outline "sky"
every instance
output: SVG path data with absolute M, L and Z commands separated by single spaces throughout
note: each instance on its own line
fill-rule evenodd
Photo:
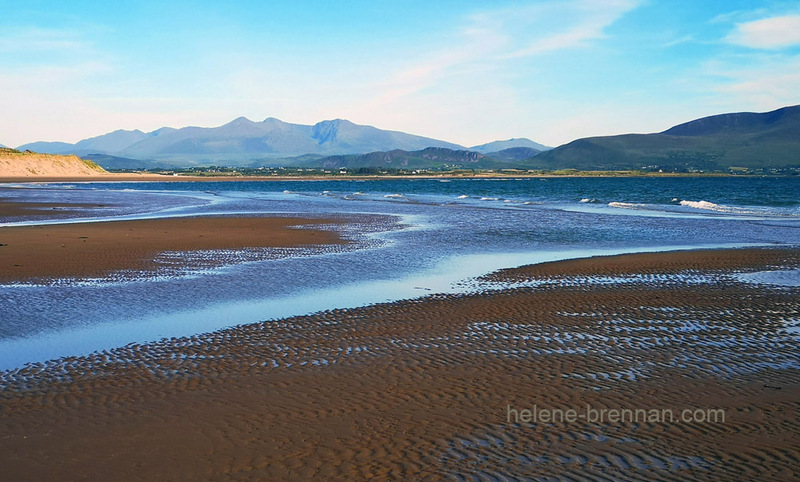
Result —
M 270 117 L 305 125 L 336 118 L 473 146 L 495 140 L 524 137 L 553 147 L 581 137 L 639 132 L 657 132 L 691 119 L 728 112 L 763 112 L 800 103 L 800 5 L 799 1 L 611 0 L 476 1 L 468 0 L 208 1 L 130 0 L 125 2 L 0 0 L 0 143 L 12 147 L 35 141 L 76 141 L 120 129 L 150 131 L 163 127 L 219 126 L 242 115 L 256 122 Z

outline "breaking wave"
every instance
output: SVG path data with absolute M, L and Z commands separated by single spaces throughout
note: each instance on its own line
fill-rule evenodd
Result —
M 741 207 L 722 205 L 702 200 L 700 201 L 683 200 L 678 203 L 682 206 L 689 207 L 695 209 L 710 211 L 718 213 L 748 215 L 757 215 L 762 216 L 767 215 L 781 215 L 776 213 L 774 209 L 765 208 L 749 207 L 745 208 Z
M 699 209 L 703 209 L 722 212 L 730 212 L 731 208 L 729 208 L 710 202 L 701 200 L 701 201 L 682 200 L 679 204 L 683 206 Z
M 647 205 L 639 203 L 614 202 L 613 202 L 608 203 L 609 207 L 629 209 L 648 209 L 651 207 Z

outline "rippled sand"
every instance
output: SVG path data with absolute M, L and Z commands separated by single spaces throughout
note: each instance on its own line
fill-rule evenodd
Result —
M 471 479 L 535 478 L 641 480 L 693 478 L 707 480 L 792 479 L 800 470 L 800 355 L 797 335 L 788 332 L 785 326 L 800 317 L 800 289 L 739 282 L 737 273 L 800 266 L 800 251 L 779 248 L 630 255 L 551 263 L 494 273 L 480 282 L 512 286 L 465 295 L 434 295 L 420 299 L 254 324 L 193 337 L 125 347 L 83 358 L 68 358 L 0 375 L 0 472 L 9 480 L 81 479 L 114 480 L 217 480 L 322 478 Z M 637 409 L 723 409 L 725 423 L 602 422 L 523 423 L 510 417 L 508 408 L 529 409 L 534 406 L 554 408 Z

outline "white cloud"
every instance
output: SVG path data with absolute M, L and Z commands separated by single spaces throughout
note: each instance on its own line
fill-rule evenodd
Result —
M 730 43 L 756 49 L 781 49 L 800 45 L 800 15 L 786 15 L 737 24 L 735 30 L 725 39 Z
M 439 89 L 444 99 L 457 96 L 456 92 L 464 92 L 463 85 L 472 85 L 474 76 L 483 76 L 483 83 L 471 92 L 506 91 L 509 85 L 503 84 L 508 77 L 507 72 L 515 71 L 522 60 L 563 50 L 588 47 L 594 41 L 604 38 L 606 28 L 640 4 L 640 0 L 613 0 L 602 2 L 587 0 L 553 1 L 527 6 L 480 11 L 464 18 L 462 26 L 451 36 L 446 44 L 434 49 L 428 54 L 396 67 L 391 74 L 377 84 L 378 92 L 363 92 L 369 100 L 361 103 L 360 108 L 351 110 L 364 112 L 377 111 L 394 106 L 400 107 L 411 98 L 432 89 Z
M 723 94 L 722 98 L 732 106 L 740 106 L 738 110 L 745 109 L 759 111 L 772 109 L 790 104 L 800 103 L 800 93 L 797 88 L 800 83 L 800 56 L 766 56 L 745 66 L 731 64 L 715 66 L 713 74 L 724 80 L 714 87 L 715 92 Z
M 533 56 L 568 49 L 586 47 L 593 41 L 605 38 L 605 29 L 625 14 L 640 5 L 639 0 L 617 0 L 605 2 L 579 1 L 550 3 L 535 6 L 528 9 L 503 11 L 500 15 L 504 17 L 503 23 L 514 30 L 519 39 L 517 48 L 505 54 L 505 58 L 516 58 Z

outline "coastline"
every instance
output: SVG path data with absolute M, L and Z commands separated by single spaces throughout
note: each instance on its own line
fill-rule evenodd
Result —
M 790 175 L 736 174 L 726 173 L 657 173 L 653 172 L 633 173 L 626 171 L 598 172 L 588 171 L 579 173 L 559 174 L 549 174 L 520 172 L 508 173 L 481 173 L 459 174 L 452 173 L 407 175 L 341 175 L 319 176 L 309 175 L 287 176 L 268 176 L 222 175 L 216 176 L 114 173 L 88 176 L 65 176 L 61 177 L 47 176 L 12 177 L 0 175 L 0 184 L 84 182 L 88 183 L 97 182 L 234 182 L 257 181 L 285 181 L 289 180 L 306 181 L 392 180 L 405 179 L 500 179 L 533 178 L 553 179 L 564 178 L 649 178 L 702 177 L 758 178 L 763 177 L 795 177 Z
M 800 265 L 799 249 L 768 248 L 624 255 L 557 262 L 494 273 L 488 277 L 502 283 L 536 279 L 544 284 L 463 295 L 442 295 L 253 324 L 196 336 L 127 347 L 6 372 L 0 403 L 0 425 L 8 436 L 0 441 L 3 466 L 21 480 L 75 473 L 114 479 L 157 476 L 180 480 L 228 477 L 442 477 L 479 475 L 580 476 L 587 469 L 613 477 L 686 477 L 735 480 L 750 476 L 787 477 L 800 468 L 791 453 L 800 448 L 800 431 L 795 413 L 800 387 L 794 343 L 780 330 L 800 300 L 798 288 L 774 288 L 735 281 L 734 273 Z M 725 424 L 509 424 L 508 407 L 529 408 L 536 403 L 540 407 L 722 407 L 730 417 Z M 625 283 L 587 282 L 586 278 L 627 277 Z

